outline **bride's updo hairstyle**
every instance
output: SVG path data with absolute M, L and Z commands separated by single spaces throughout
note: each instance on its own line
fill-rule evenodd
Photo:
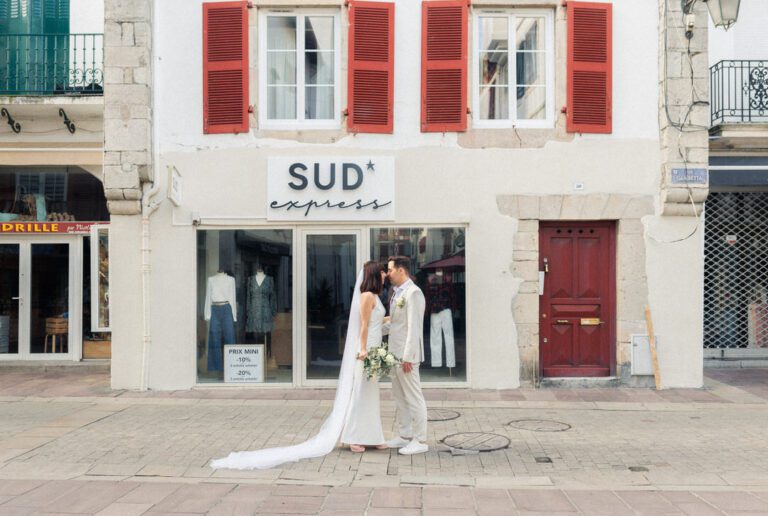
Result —
M 382 272 L 384 272 L 384 268 L 380 263 L 373 261 L 367 261 L 363 267 L 363 277 L 360 289 L 361 293 L 370 292 L 374 293 L 376 295 L 380 295 L 383 289 Z

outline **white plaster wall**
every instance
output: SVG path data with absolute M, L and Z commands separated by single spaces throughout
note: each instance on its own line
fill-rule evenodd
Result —
M 155 49 L 158 63 L 157 72 L 156 111 L 161 150 L 192 150 L 200 148 L 236 147 L 247 145 L 292 147 L 292 142 L 257 139 L 253 133 L 240 135 L 204 135 L 202 129 L 202 0 L 164 0 L 155 2 L 156 17 L 159 28 Z M 658 123 L 656 114 L 658 75 L 657 7 L 651 2 L 614 2 L 613 91 L 613 133 L 609 135 L 587 135 L 583 139 L 612 140 L 626 138 L 658 138 Z M 339 147 L 357 147 L 400 148 L 427 145 L 457 146 L 455 133 L 440 134 L 420 132 L 421 23 L 421 4 L 412 0 L 395 0 L 395 99 L 393 135 L 362 134 L 343 138 L 333 145 Z M 257 8 L 250 11 L 250 66 L 257 67 L 256 28 Z M 251 84 L 251 104 L 258 105 L 255 85 Z M 345 64 L 342 59 L 342 91 L 346 90 Z M 342 27 L 342 51 L 346 52 L 346 28 Z M 342 110 L 347 104 L 342 96 Z
M 737 22 L 727 31 L 713 26 L 710 17 L 709 22 L 709 62 L 710 66 L 722 60 L 742 59 L 747 60 L 768 60 L 768 31 L 765 26 L 768 22 L 768 3 L 764 0 L 741 0 L 739 15 Z
M 103 0 L 70 0 L 70 33 L 104 33 L 104 4 Z

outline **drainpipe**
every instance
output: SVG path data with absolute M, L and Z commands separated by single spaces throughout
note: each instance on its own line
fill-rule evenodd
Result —
M 143 190 L 142 199 L 142 234 L 141 257 L 142 293 L 142 324 L 143 328 L 140 390 L 145 392 L 148 388 L 148 356 L 151 343 L 151 275 L 152 267 L 151 262 L 150 217 L 162 202 L 151 200 L 161 189 L 157 167 L 159 160 L 159 145 L 157 139 L 157 117 L 154 109 L 158 82 L 156 77 L 155 52 L 151 49 L 150 74 L 151 72 L 150 111 L 152 117 L 151 144 L 152 157 L 150 166 L 154 167 L 153 181 L 142 185 Z M 156 6 L 154 0 L 149 0 L 151 11 L 150 15 L 151 23 L 151 44 L 153 50 L 157 42 L 158 31 L 157 26 Z

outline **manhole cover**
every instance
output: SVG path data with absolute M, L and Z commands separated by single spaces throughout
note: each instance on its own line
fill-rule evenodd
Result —
M 483 452 L 493 451 L 509 447 L 511 441 L 506 437 L 498 434 L 479 432 L 465 432 L 450 435 L 442 439 L 442 442 L 449 447 L 463 450 L 467 450 Z
M 460 417 L 460 413 L 452 410 L 442 409 L 428 409 L 428 421 L 446 421 L 456 419 Z
M 565 423 L 552 420 L 538 419 L 523 419 L 519 420 L 514 420 L 508 423 L 508 426 L 510 426 L 518 429 L 541 432 L 560 432 L 570 430 L 572 425 Z

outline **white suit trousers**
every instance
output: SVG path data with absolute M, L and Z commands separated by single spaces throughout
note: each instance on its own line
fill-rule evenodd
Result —
M 420 385 L 419 364 L 414 364 L 410 373 L 404 373 L 401 366 L 394 368 L 394 374 L 391 378 L 392 384 L 392 394 L 396 403 L 400 437 L 416 439 L 423 444 L 427 439 L 427 406 Z
M 430 319 L 430 333 L 431 367 L 442 367 L 442 349 L 443 341 L 445 342 L 446 356 L 446 366 L 451 368 L 456 366 L 455 353 L 455 348 L 452 313 L 450 309 L 445 309 L 437 313 L 431 314 Z

